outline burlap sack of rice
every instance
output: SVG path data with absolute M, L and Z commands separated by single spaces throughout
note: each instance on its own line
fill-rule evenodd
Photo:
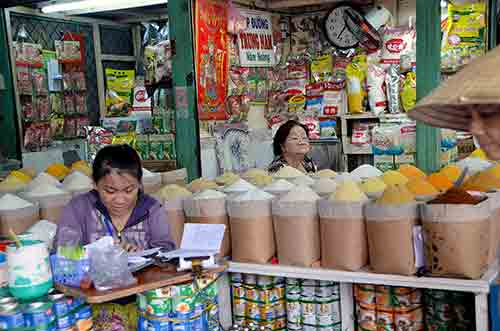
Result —
M 492 265 L 497 259 L 498 248 L 500 241 L 500 191 L 496 191 L 494 192 L 487 193 L 490 209 L 490 243 L 488 259 L 488 265 Z
M 479 279 L 487 268 L 490 243 L 490 210 L 489 203 L 487 200 L 476 205 L 427 204 L 424 209 L 423 224 L 425 239 L 426 267 L 433 275 L 463 277 L 474 279 Z
M 232 260 L 238 262 L 261 263 L 265 263 L 272 259 L 276 253 L 276 247 L 274 235 L 272 212 L 271 211 L 271 199 L 267 200 L 255 201 L 248 201 L 228 200 L 227 205 L 231 229 L 232 253 Z
M 11 235 L 11 230 L 17 233 L 23 233 L 40 220 L 39 205 L 28 203 L 31 204 L 25 207 L 8 210 L 0 210 L 0 235 L 7 236 Z
M 40 219 L 49 221 L 53 223 L 58 224 L 62 213 L 67 204 L 71 201 L 72 197 L 71 193 L 66 193 L 56 196 L 51 196 L 37 199 L 34 201 L 38 202 L 40 209 Z
M 368 246 L 365 220 L 363 210 L 364 202 L 338 202 L 324 199 L 320 201 L 318 209 L 320 220 L 321 246 L 321 266 L 327 268 L 355 271 L 368 264 Z
M 165 172 L 161 174 L 162 181 L 162 185 L 164 185 L 175 184 L 180 186 L 185 187 L 187 183 L 187 169 L 185 168 L 181 168 L 183 169 L 178 169 L 173 171 Z
M 367 230 L 370 265 L 374 272 L 382 273 L 408 275 L 412 275 L 416 272 L 415 261 L 415 256 L 413 242 L 413 226 L 416 224 L 418 216 L 417 211 L 417 204 L 411 203 L 400 205 L 382 205 L 375 203 L 369 203 L 365 208 L 365 213 Z
M 175 199 L 163 201 L 163 205 L 167 215 L 168 222 L 170 226 L 170 231 L 172 239 L 176 243 L 176 248 L 179 248 L 181 243 L 184 227 L 186 220 L 183 207 L 183 202 L 186 198 L 178 198 Z
M 274 200 L 272 204 L 273 220 L 276 239 L 277 253 L 280 264 L 302 266 L 310 267 L 314 263 L 320 260 L 320 244 L 319 221 L 317 210 L 317 201 L 288 201 Z
M 204 199 L 198 200 L 195 196 L 185 199 L 183 205 L 186 218 L 186 223 L 215 224 L 224 224 L 226 227 L 223 240 L 220 251 L 220 256 L 231 256 L 231 232 L 225 205 L 226 203 L 225 198 Z

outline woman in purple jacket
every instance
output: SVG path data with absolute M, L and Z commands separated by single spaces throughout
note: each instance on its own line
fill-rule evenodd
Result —
M 55 242 L 55 248 L 60 245 L 86 245 L 105 236 L 111 236 L 128 251 L 134 251 L 160 247 L 166 250 L 173 250 L 175 245 L 171 238 L 166 213 L 159 202 L 142 192 L 142 170 L 141 161 L 136 151 L 128 145 L 112 145 L 103 148 L 98 152 L 93 164 L 93 177 L 95 189 L 87 193 L 75 197 L 63 211 L 59 224 Z

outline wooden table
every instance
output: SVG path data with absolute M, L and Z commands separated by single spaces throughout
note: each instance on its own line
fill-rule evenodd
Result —
M 77 288 L 60 285 L 56 285 L 56 289 L 69 296 L 83 298 L 88 304 L 96 304 L 108 302 L 126 297 L 147 291 L 178 284 L 194 280 L 192 272 L 176 272 L 174 265 L 167 268 L 161 268 L 154 266 L 146 269 L 135 274 L 137 280 L 137 284 L 127 287 L 106 291 L 99 291 L 94 288 L 86 289 Z M 222 266 L 204 271 L 205 274 L 224 272 L 226 268 Z

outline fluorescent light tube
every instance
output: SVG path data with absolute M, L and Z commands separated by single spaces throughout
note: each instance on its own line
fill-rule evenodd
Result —
M 150 6 L 152 5 L 167 4 L 169 0 L 80 0 L 78 1 L 55 4 L 45 6 L 41 9 L 43 13 L 51 13 L 62 12 L 68 15 L 76 15 L 97 12 L 119 10 L 131 8 Z

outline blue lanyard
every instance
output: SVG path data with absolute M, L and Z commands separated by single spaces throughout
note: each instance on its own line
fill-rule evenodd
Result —
M 109 236 L 113 237 L 113 227 L 110 220 L 104 215 L 101 212 L 101 217 L 100 217 L 102 222 L 105 226 L 108 232 Z

